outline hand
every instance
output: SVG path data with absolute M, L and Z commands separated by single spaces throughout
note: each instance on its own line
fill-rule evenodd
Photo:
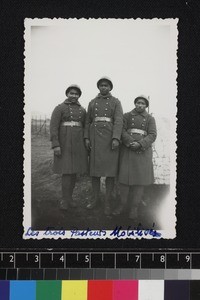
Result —
M 114 150 L 118 148 L 119 146 L 119 141 L 117 139 L 113 139 L 112 142 L 112 150 Z
M 131 150 L 135 151 L 139 149 L 140 148 L 140 144 L 137 142 L 132 142 L 130 145 Z
M 92 150 L 91 149 L 91 144 L 89 139 L 87 137 L 85 140 L 85 146 L 88 151 Z
M 60 147 L 56 147 L 52 150 L 54 150 L 54 155 L 59 157 L 60 155 L 61 157 L 61 148 Z

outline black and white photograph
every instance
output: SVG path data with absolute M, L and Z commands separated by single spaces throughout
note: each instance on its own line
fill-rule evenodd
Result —
M 62 238 L 85 239 L 124 239 L 159 238 L 172 239 L 176 237 L 176 183 L 177 71 L 177 60 L 178 38 L 177 19 L 27 19 L 25 21 L 24 39 L 25 43 L 24 56 L 24 221 L 24 239 Z

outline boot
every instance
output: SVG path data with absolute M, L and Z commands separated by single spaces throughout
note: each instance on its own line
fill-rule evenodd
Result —
M 104 212 L 106 216 L 109 216 L 111 213 L 110 200 L 111 202 L 112 193 L 114 186 L 114 182 L 115 178 L 113 177 L 107 177 L 106 180 L 106 194 L 105 199 Z
M 87 209 L 92 209 L 98 206 L 100 201 L 99 199 L 100 187 L 100 177 L 92 177 L 92 181 L 93 195 L 94 196 L 92 202 L 87 205 Z

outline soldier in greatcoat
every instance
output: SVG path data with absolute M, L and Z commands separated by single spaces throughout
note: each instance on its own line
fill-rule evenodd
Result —
M 90 176 L 92 176 L 92 184 L 94 195 L 93 203 L 88 204 L 87 208 L 91 209 L 99 204 L 100 181 L 100 177 L 106 177 L 106 194 L 104 211 L 106 215 L 110 215 L 110 200 L 113 188 L 114 188 L 114 182 L 118 172 L 119 145 L 121 137 L 123 122 L 123 113 L 121 104 L 119 100 L 111 95 L 110 91 L 113 89 L 113 83 L 109 78 L 103 77 L 97 82 L 97 86 L 100 92 L 94 99 L 90 101 L 86 117 L 85 130 L 84 136 L 85 140 L 85 144 L 90 153 Z
M 123 210 L 127 201 L 129 193 L 131 194 L 131 209 L 129 215 L 130 219 L 137 219 L 138 215 L 138 207 L 142 199 L 145 185 L 146 186 L 154 183 L 154 178 L 152 156 L 152 144 L 155 140 L 157 134 L 156 125 L 154 117 L 147 113 L 146 109 L 149 105 L 148 99 L 144 96 L 139 96 L 134 100 L 135 108 L 131 111 L 124 114 L 122 137 L 122 144 L 120 153 L 119 176 L 121 202 L 119 206 L 112 214 L 116 215 L 120 214 Z
M 84 143 L 83 130 L 85 121 L 86 113 L 85 109 L 80 104 L 78 100 L 82 93 L 80 87 L 76 85 L 72 85 L 67 88 L 66 93 L 67 99 L 56 107 L 52 113 L 50 125 L 50 133 L 53 151 L 54 151 L 54 160 L 53 169 L 55 173 L 62 174 L 62 199 L 60 205 L 61 209 L 67 210 L 69 205 L 75 208 L 77 204 L 73 201 L 72 196 L 77 174 L 83 174 L 87 173 L 88 167 L 88 155 Z

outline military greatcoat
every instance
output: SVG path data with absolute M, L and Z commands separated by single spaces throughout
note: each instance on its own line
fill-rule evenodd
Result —
M 152 156 L 152 144 L 155 140 L 157 135 L 155 119 L 149 114 L 145 111 L 142 113 L 138 113 L 135 109 L 130 112 L 124 114 L 124 118 L 122 136 L 122 144 L 120 152 L 119 180 L 120 183 L 128 185 L 151 185 L 154 181 L 153 167 Z M 132 141 L 137 141 L 140 145 L 139 149 L 135 151 L 131 150 L 130 145 Z
M 50 125 L 50 136 L 52 144 L 52 148 L 61 147 L 61 156 L 59 157 L 54 155 L 54 162 L 53 169 L 55 173 L 60 174 L 83 174 L 87 172 L 88 168 L 88 156 L 87 151 L 84 145 L 83 130 L 85 121 L 86 113 L 85 109 L 81 106 L 79 102 L 75 103 L 71 103 L 67 98 L 63 103 L 57 106 L 54 110 L 52 114 Z M 68 122 L 70 121 L 80 122 L 80 126 L 63 126 L 63 122 Z
M 114 177 L 118 174 L 118 170 L 119 148 L 112 151 L 112 139 L 116 139 L 120 140 L 122 131 L 123 121 L 123 114 L 122 107 L 120 101 L 109 93 L 107 96 L 103 96 L 100 94 L 89 103 L 88 110 L 86 117 L 85 130 L 84 137 L 90 139 L 91 144 L 90 159 L 90 176 L 99 177 L 103 176 L 108 177 Z M 106 117 L 111 119 L 111 122 L 101 121 L 95 121 L 95 117 Z

